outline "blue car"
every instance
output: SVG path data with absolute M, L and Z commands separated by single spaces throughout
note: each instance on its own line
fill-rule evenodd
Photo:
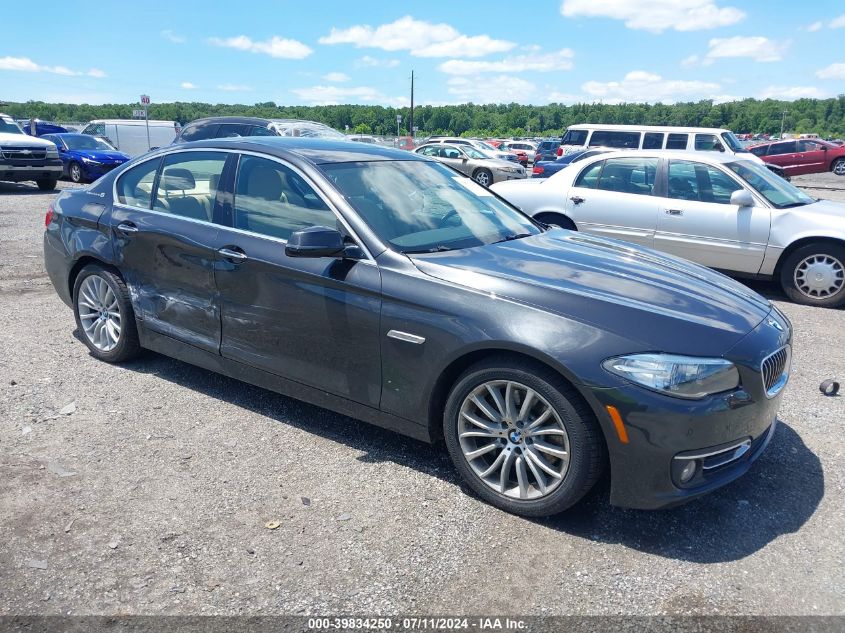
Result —
M 41 137 L 52 142 L 57 146 L 63 165 L 63 175 L 75 183 L 93 182 L 106 173 L 130 160 L 130 156 L 117 150 L 102 139 L 89 135 L 68 133 L 50 134 Z
M 547 178 L 555 174 L 571 164 L 590 157 L 591 156 L 609 151 L 608 149 L 590 149 L 578 151 L 563 155 L 555 160 L 535 162 L 532 172 L 532 178 Z

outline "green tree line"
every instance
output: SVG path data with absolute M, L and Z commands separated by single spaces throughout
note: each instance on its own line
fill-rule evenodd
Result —
M 715 127 L 730 129 L 738 133 L 780 133 L 782 124 L 784 131 L 799 133 L 814 132 L 824 136 L 845 137 L 845 94 L 835 98 L 786 101 L 748 99 L 736 102 L 716 104 L 709 100 L 668 105 L 631 103 L 611 105 L 598 103 L 569 105 L 553 104 L 538 106 L 515 104 L 417 106 L 414 112 L 414 124 L 419 130 L 418 135 L 449 134 L 472 136 L 553 136 L 561 134 L 569 125 L 581 123 L 634 124 Z M 320 121 L 342 131 L 382 135 L 396 134 L 396 115 L 402 115 L 404 126 L 408 125 L 409 108 L 396 108 L 373 105 L 279 106 L 272 102 L 238 105 L 190 102 L 152 104 L 149 108 L 150 119 L 175 120 L 182 124 L 197 118 L 209 116 L 238 115 L 271 118 L 297 118 Z M 129 118 L 138 104 L 79 105 L 32 101 L 24 103 L 4 103 L 2 109 L 15 118 L 37 118 L 54 121 L 84 121 L 106 118 Z M 407 128 L 402 127 L 401 134 L 408 134 Z

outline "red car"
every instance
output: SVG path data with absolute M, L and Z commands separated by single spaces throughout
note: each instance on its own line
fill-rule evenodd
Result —
M 790 176 L 831 171 L 840 176 L 845 176 L 845 147 L 836 145 L 819 139 L 792 139 L 755 145 L 748 148 L 750 152 L 768 163 L 779 166 Z

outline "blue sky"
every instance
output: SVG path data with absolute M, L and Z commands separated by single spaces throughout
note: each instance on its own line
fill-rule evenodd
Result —
M 87 103 L 131 103 L 147 92 L 154 102 L 187 101 L 249 104 L 274 100 L 279 105 L 346 103 L 407 105 L 410 71 L 416 71 L 416 103 L 507 103 L 673 101 L 711 99 L 828 97 L 845 92 L 845 5 L 839 0 L 543 0 L 527 3 L 494 0 L 350 1 L 329 0 L 221 3 L 149 0 L 138 5 L 76 0 L 71 11 L 46 10 L 56 18 L 47 27 L 40 10 L 4 11 L 0 50 L 0 100 Z

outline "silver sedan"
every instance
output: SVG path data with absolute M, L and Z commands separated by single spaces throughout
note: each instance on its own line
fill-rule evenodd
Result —
M 566 228 L 613 237 L 671 253 L 734 275 L 777 280 L 794 302 L 831 308 L 845 304 L 845 204 L 816 200 L 759 164 L 730 155 L 656 151 L 628 151 L 602 154 L 572 165 L 547 179 L 494 185 L 491 189 L 538 220 Z
M 433 158 L 450 166 L 470 177 L 483 186 L 488 187 L 494 183 L 515 179 L 521 180 L 526 177 L 525 169 L 517 163 L 491 158 L 470 145 L 454 145 L 442 143 L 430 143 L 415 149 L 416 153 Z

